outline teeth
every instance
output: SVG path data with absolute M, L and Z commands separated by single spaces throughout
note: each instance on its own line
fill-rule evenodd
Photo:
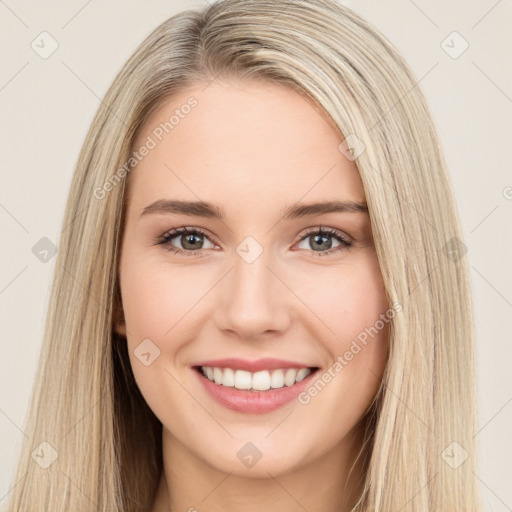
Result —
M 247 390 L 251 388 L 251 373 L 246 371 L 240 370 L 236 370 L 234 377 L 234 387 L 243 390 Z
M 252 387 L 253 389 L 262 391 L 270 389 L 271 385 L 271 379 L 270 375 L 268 371 L 257 371 L 252 376 Z
M 244 370 L 235 370 L 231 368 L 206 367 L 201 367 L 203 374 L 210 380 L 217 384 L 242 390 L 247 390 L 264 391 L 270 389 L 275 389 L 293 385 L 297 382 L 301 381 L 312 372 L 309 368 L 293 369 L 278 369 L 271 371 L 264 370 L 252 373 Z
M 213 372 L 214 382 L 217 384 L 222 384 L 223 380 L 223 371 L 219 368 L 215 367 L 213 370 Z
M 282 370 L 278 370 L 280 371 L 273 371 L 270 380 L 270 384 L 271 388 L 280 388 L 284 386 L 284 374 Z
M 300 382 L 301 381 L 311 372 L 309 369 L 303 368 L 297 372 L 296 378 L 296 382 Z
M 284 375 L 284 383 L 286 386 L 290 386 L 294 384 L 297 372 L 295 369 L 288 369 Z
M 222 384 L 226 386 L 232 387 L 235 386 L 235 372 L 230 368 L 225 368 L 223 374 L 223 379 Z

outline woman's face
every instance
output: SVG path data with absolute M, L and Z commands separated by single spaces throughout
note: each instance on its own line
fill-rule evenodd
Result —
M 343 152 L 342 139 L 314 106 L 293 90 L 265 82 L 216 81 L 207 87 L 202 83 L 172 98 L 152 114 L 139 133 L 134 148 L 142 159 L 129 176 L 129 197 L 120 264 L 120 281 L 125 322 L 118 330 L 126 333 L 130 359 L 136 381 L 147 403 L 162 423 L 168 442 L 199 462 L 225 472 L 258 477 L 287 473 L 328 455 L 342 454 L 356 437 L 357 423 L 376 395 L 385 364 L 388 339 L 388 306 L 371 233 L 363 188 L 355 163 Z M 352 208 L 305 207 L 332 202 L 348 203 Z M 200 372 L 199 366 L 213 367 L 213 382 Z M 299 380 L 312 368 L 319 368 L 295 384 L 293 368 L 298 369 Z

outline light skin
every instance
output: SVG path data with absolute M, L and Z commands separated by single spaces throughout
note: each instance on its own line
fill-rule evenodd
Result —
M 164 470 L 151 512 L 262 510 L 325 512 L 350 510 L 361 492 L 361 458 L 354 464 L 362 443 L 362 429 L 358 422 L 376 395 L 387 360 L 388 324 L 306 405 L 294 400 L 271 412 L 250 415 L 225 408 L 207 394 L 191 366 L 200 360 L 235 357 L 253 360 L 268 357 L 300 361 L 325 372 L 363 330 L 373 325 L 389 308 L 372 237 L 369 215 L 364 211 L 347 211 L 283 218 L 286 207 L 330 201 L 366 202 L 356 165 L 338 149 L 343 138 L 321 112 L 301 95 L 285 87 L 265 82 L 231 80 L 195 85 L 166 101 L 143 125 L 134 146 L 140 147 L 158 124 L 165 121 L 193 95 L 199 104 L 140 162 L 129 177 L 129 198 L 121 248 L 120 275 L 124 320 L 116 329 L 126 336 L 134 376 L 146 401 L 163 425 Z M 160 200 L 207 201 L 223 209 L 223 219 L 163 211 L 141 214 L 146 207 Z M 146 367 L 133 352 L 147 338 L 159 348 L 160 356 Z M 264 251 L 252 263 L 245 261 L 235 249 L 250 235 Z M 236 454 L 249 441 L 263 454 L 256 464 L 248 468 Z M 180 234 L 162 239 L 167 231 L 184 226 L 204 230 L 192 238 Z M 336 231 L 315 237 L 319 227 Z M 172 253 L 170 247 L 184 250 L 187 254 Z

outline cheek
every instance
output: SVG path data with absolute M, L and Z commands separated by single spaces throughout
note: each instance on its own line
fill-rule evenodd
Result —
M 382 313 L 386 312 L 389 306 L 378 263 L 375 256 L 369 255 L 350 265 L 328 268 L 322 274 L 308 280 L 302 290 L 304 301 L 318 316 L 332 336 L 326 338 L 330 347 L 335 348 L 337 353 L 344 348 L 347 341 L 357 337 L 360 333 L 374 325 Z
M 344 404 L 346 417 L 352 415 L 354 422 L 371 402 L 378 389 L 387 358 L 390 314 L 389 306 L 385 289 L 376 257 L 372 255 L 360 260 L 357 264 L 328 269 L 322 276 L 321 280 L 310 280 L 302 290 L 304 300 L 318 316 L 310 326 L 330 356 L 330 363 L 323 379 L 330 391 L 317 393 L 323 395 L 316 403 L 320 403 L 327 399 Z M 321 383 L 317 387 L 318 391 L 324 389 Z M 317 395 L 313 389 L 312 395 Z
M 127 255 L 121 266 L 121 285 L 123 305 L 126 324 L 128 332 L 135 341 L 140 338 L 153 338 L 157 340 L 169 340 L 172 335 L 172 331 L 184 318 L 191 309 L 201 307 L 200 301 L 208 292 L 211 287 L 211 277 L 206 270 L 198 270 L 193 272 L 185 267 L 178 269 L 171 269 L 160 261 L 149 260 L 139 261 Z
M 174 364 L 178 353 L 183 344 L 187 343 L 187 314 L 194 306 L 199 307 L 198 301 L 208 290 L 207 283 L 203 284 L 207 276 L 203 279 L 184 269 L 171 269 L 155 259 L 140 256 L 128 246 L 122 256 L 120 264 L 120 283 L 127 334 L 129 357 L 136 382 L 149 407 L 164 424 L 172 424 L 172 420 L 167 416 L 168 411 L 180 409 L 183 414 L 190 408 L 190 417 L 198 414 L 183 387 L 172 377 Z M 149 353 L 150 362 L 146 366 L 139 355 Z M 155 345 L 161 352 L 156 352 Z M 152 343 L 147 343 L 148 338 Z

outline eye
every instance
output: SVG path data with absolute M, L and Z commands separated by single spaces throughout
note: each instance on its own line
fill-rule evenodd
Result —
M 200 255 L 202 249 L 210 249 L 215 247 L 205 232 L 199 228 L 179 227 L 168 231 L 155 240 L 155 244 L 165 246 L 168 251 L 189 256 Z M 320 226 L 303 234 L 298 245 L 307 243 L 311 248 L 299 247 L 310 251 L 315 255 L 322 256 L 346 249 L 352 245 L 352 241 L 345 235 L 341 232 L 333 228 L 324 228 Z M 333 242 L 333 238 L 337 244 L 333 246 Z
M 180 227 L 168 231 L 156 240 L 156 244 L 165 246 L 170 251 L 177 253 L 188 255 L 196 255 L 200 254 L 201 249 L 208 249 L 214 247 L 214 245 L 208 238 L 205 232 L 197 228 Z M 205 240 L 209 242 L 210 246 L 204 246 Z M 176 239 L 178 246 L 175 246 L 172 241 Z
M 321 226 L 313 230 L 311 230 L 305 233 L 302 237 L 300 243 L 306 242 L 312 248 L 310 249 L 315 255 L 322 256 L 349 248 L 352 244 L 352 241 L 345 235 L 341 232 L 333 228 L 324 228 Z M 333 246 L 333 238 L 337 241 L 338 245 Z

